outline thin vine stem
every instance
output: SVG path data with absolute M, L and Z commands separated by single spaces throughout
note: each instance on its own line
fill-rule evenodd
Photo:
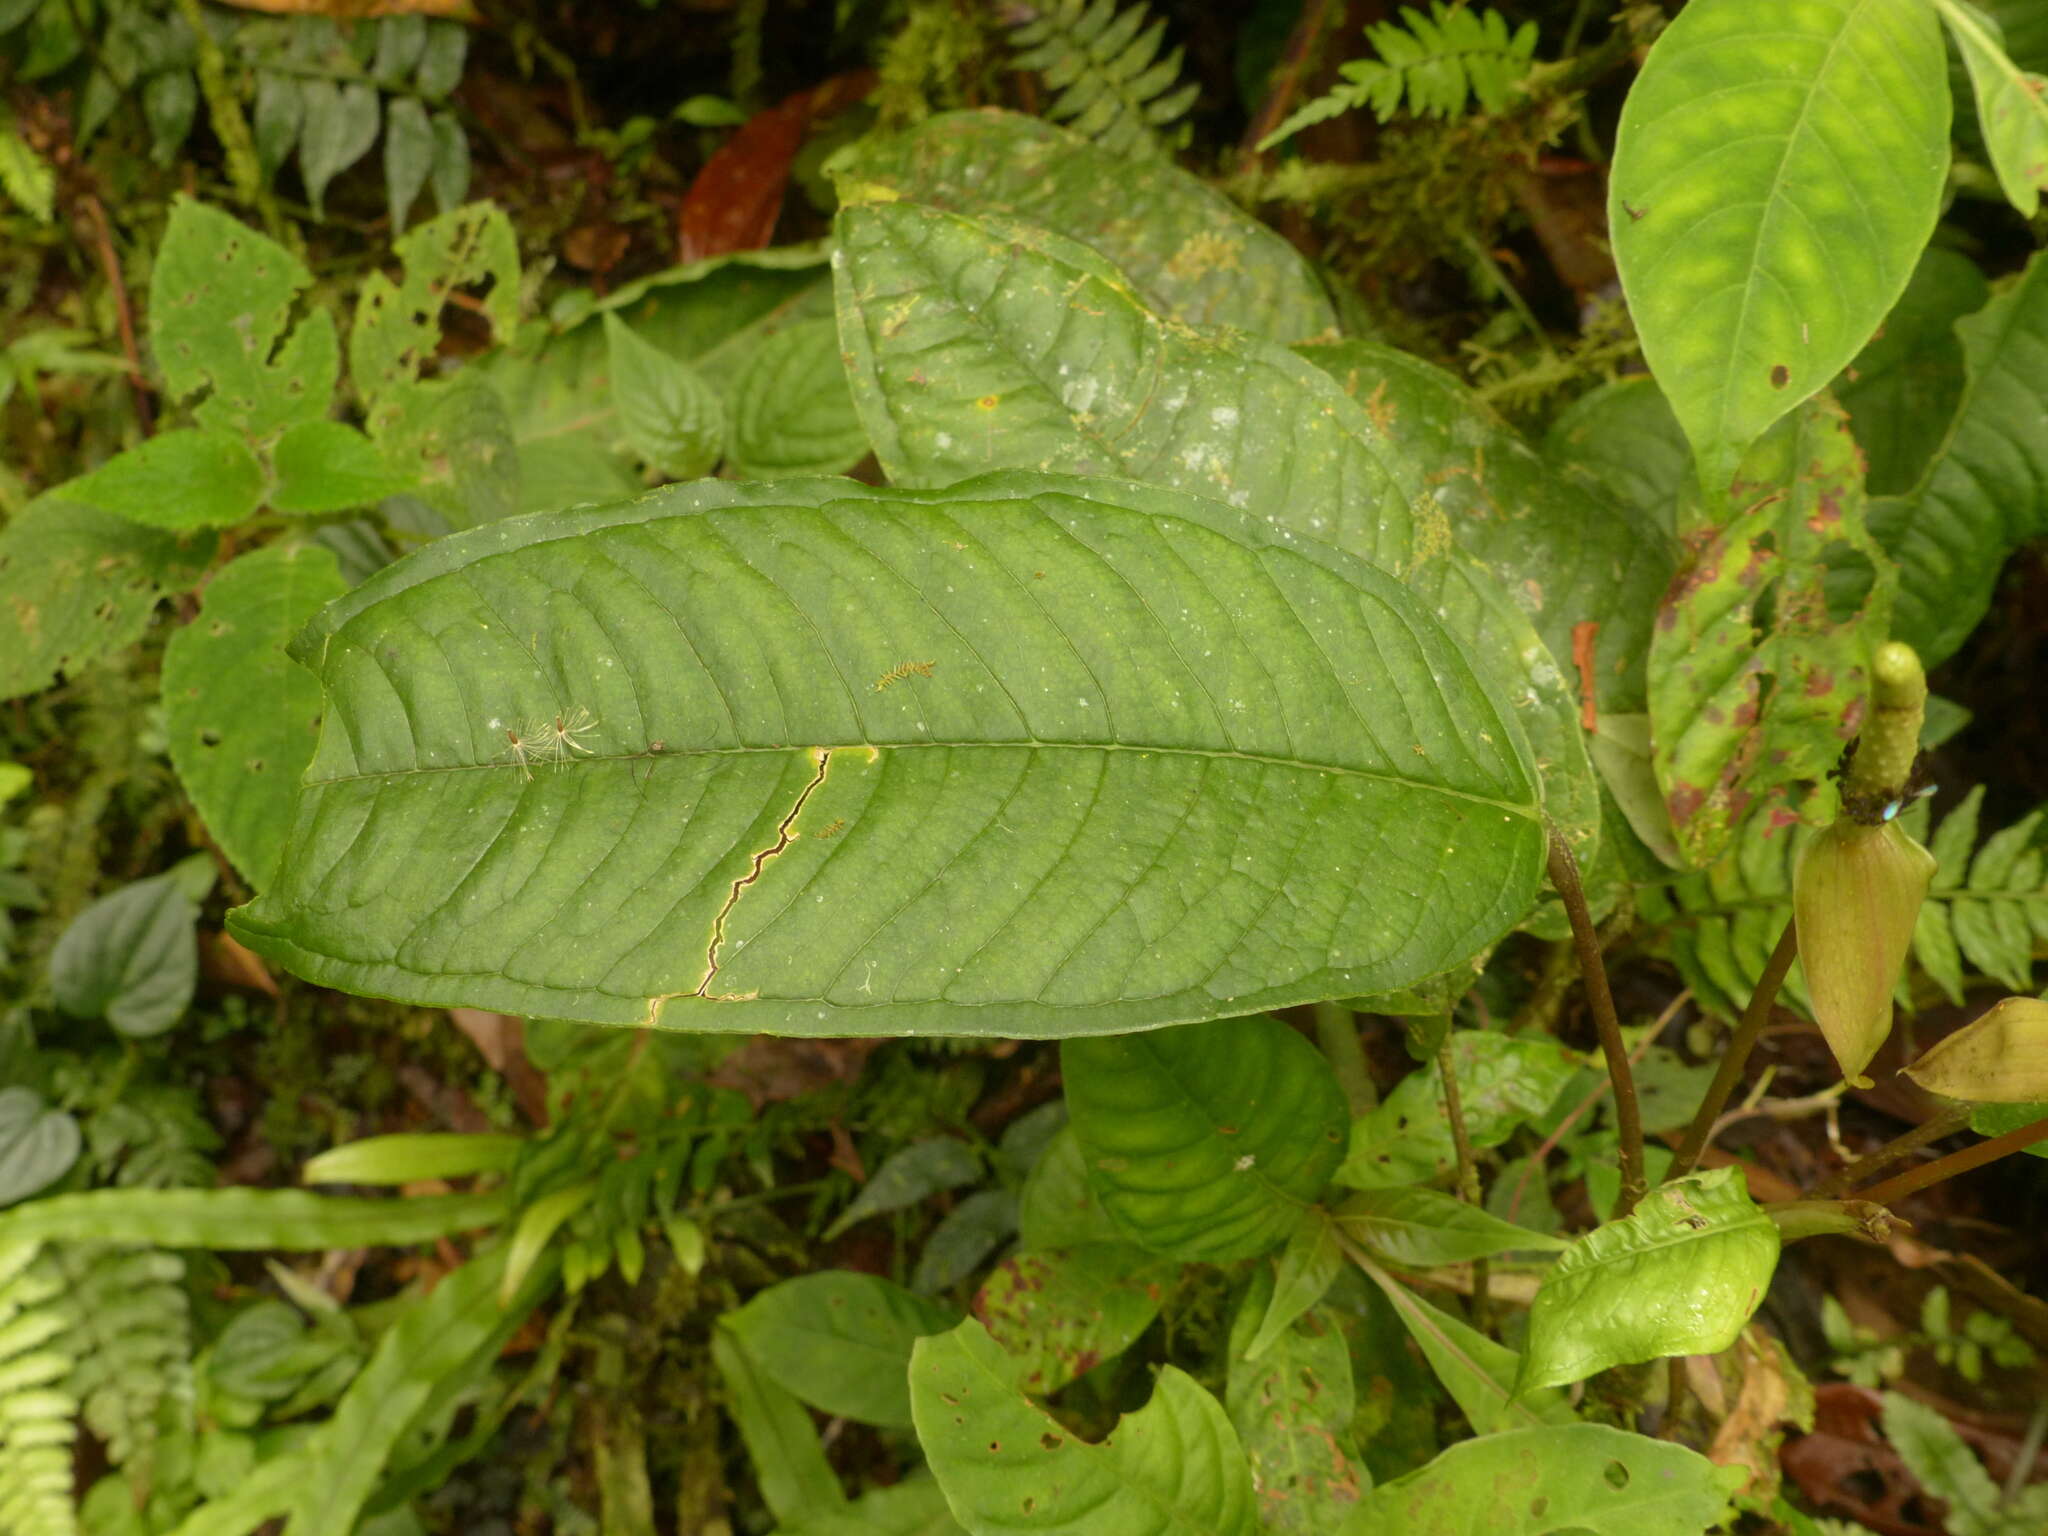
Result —
M 1912 1194 L 2048 1139 L 2048 1116 L 2000 1136 L 1981 1142 L 1904 1173 L 1864 1190 L 1856 1191 L 1851 1198 L 1881 1205 L 1892 1205 Z
M 1476 1159 L 1463 1110 L 1461 1094 L 1457 1080 L 1450 1033 L 1447 1029 L 1437 1057 L 1448 1122 L 1454 1146 L 1459 1197 L 1466 1203 L 1476 1208 L 1482 1203 Z M 1473 1260 L 1472 1272 L 1473 1282 L 1472 1301 L 1474 1325 L 1484 1332 L 1488 1326 L 1490 1267 L 1484 1257 Z
M 1920 1125 L 1892 1139 L 1865 1156 L 1851 1162 L 1816 1185 L 1811 1192 L 1812 1198 L 1825 1199 L 1838 1197 L 1845 1191 L 1871 1180 L 1912 1153 L 1965 1129 L 1968 1125 L 1972 1111 L 1969 1105 L 1950 1105 Z
M 1739 1023 L 1722 1055 L 1716 1074 L 1677 1150 L 1666 1177 L 1673 1180 L 1691 1172 L 1705 1150 L 1721 1114 L 1740 1079 L 1797 953 L 1796 927 L 1789 917 Z
M 1569 916 L 1587 996 L 1614 1091 L 1620 1192 L 1615 1214 L 1617 1219 L 1630 1215 L 1647 1191 L 1642 1125 L 1631 1065 L 1610 989 L 1598 937 L 1584 894 L 1577 862 L 1555 826 L 1549 828 L 1548 872 Z

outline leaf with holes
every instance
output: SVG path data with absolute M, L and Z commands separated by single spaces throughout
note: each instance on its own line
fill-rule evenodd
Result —
M 1484 1530 L 1490 1536 L 1542 1536 L 1566 1530 L 1600 1536 L 1700 1536 L 1725 1518 L 1729 1499 L 1746 1474 L 1741 1467 L 1721 1467 L 1686 1447 L 1599 1425 L 1572 1425 L 1507 1431 L 1454 1445 L 1422 1469 L 1369 1492 L 1339 1536 L 1463 1536 Z
M 1966 359 L 1967 384 L 1941 447 L 1916 488 L 1902 496 L 1881 500 L 1871 508 L 1871 528 L 1901 568 L 1892 636 L 1912 644 L 1930 668 L 1953 653 L 1986 612 L 1999 569 L 2012 547 L 2048 532 L 2048 434 L 2041 430 L 2042 380 L 2048 377 L 2048 256 L 2037 255 L 2014 284 L 1956 326 Z
M 326 717 L 279 879 L 230 923 L 243 940 L 326 985 L 521 1014 L 723 1031 L 1076 1035 L 1235 1015 L 1285 1003 L 1387 990 L 1440 971 L 1499 936 L 1530 904 L 1543 856 L 1533 786 L 1511 719 L 1433 620 L 1384 572 L 1206 501 L 1115 482 L 1014 475 L 922 495 L 839 482 L 701 483 L 602 508 L 490 526 L 430 544 L 327 607 L 293 647 L 327 689 Z
M 950 1333 L 918 1341 L 912 1358 L 911 1389 L 918 1439 L 956 1517 L 969 1529 L 1134 1536 L 1254 1536 L 1258 1530 L 1251 1479 L 1244 1453 L 1222 1405 L 1184 1373 L 1170 1364 L 1159 1371 L 1150 1403 L 1124 1418 L 1106 1441 L 1089 1445 L 1032 1403 L 1018 1386 L 1015 1362 L 971 1318 Z
M 1613 1366 L 1682 1354 L 1712 1354 L 1729 1347 L 1760 1303 L 1776 1266 L 1780 1245 L 1778 1227 L 1751 1200 L 1738 1169 L 1728 1168 L 1689 1176 L 1652 1190 L 1631 1216 L 1602 1225 L 1578 1240 L 1545 1276 L 1533 1305 L 1517 1391 L 1567 1384 Z
M 1619 272 L 1648 362 L 1694 447 L 1703 486 L 1713 493 L 1728 485 L 1746 449 L 1780 416 L 1827 384 L 1866 342 L 1902 291 L 1937 218 L 1948 164 L 1949 105 L 1939 24 L 1925 0 L 1822 0 L 1789 9 L 1778 0 L 1716 0 L 1687 7 L 1655 43 L 1622 108 L 1610 186 L 1609 223 Z
M 218 539 L 212 532 L 176 534 L 144 526 L 117 514 L 45 495 L 0 528 L 0 700 L 42 690 L 60 675 L 73 676 L 102 654 L 125 646 L 142 634 L 162 597 L 195 584 L 212 559 Z
M 964 214 L 996 214 L 1028 221 L 1093 246 L 1126 275 L 1145 304 L 1159 315 L 1191 324 L 1232 326 L 1283 343 L 1306 341 L 1336 328 L 1336 314 L 1313 270 L 1291 244 L 1204 181 L 1164 158 L 1135 163 L 1038 117 L 994 109 L 939 114 L 896 136 L 865 146 L 848 174 L 933 207 Z
M 171 638 L 163 661 L 163 694 L 171 760 L 213 838 L 254 888 L 267 886 L 289 830 L 300 777 L 311 760 L 322 711 L 319 681 L 285 655 L 285 645 L 323 605 L 347 590 L 334 556 L 322 546 L 276 544 L 238 558 L 209 582 L 200 614 Z
M 911 1421 L 907 1376 L 912 1345 L 918 1338 L 948 1330 L 959 1317 L 877 1276 L 837 1270 L 800 1276 L 763 1290 L 723 1320 L 762 1371 L 785 1389 L 828 1414 L 870 1424 L 907 1427 Z
M 1372 1481 L 1352 1435 L 1356 1397 L 1348 1342 L 1333 1311 L 1316 1306 L 1282 1329 L 1255 1359 L 1249 1346 L 1254 1333 L 1263 1333 L 1275 1287 L 1270 1273 L 1258 1270 L 1232 1318 L 1225 1404 L 1244 1447 L 1258 1494 L 1261 1531 L 1310 1535 L 1331 1530 L 1355 1505 Z
M 1824 396 L 1803 405 L 1756 444 L 1723 498 L 1709 496 L 1696 525 L 1680 530 L 1690 551 L 1659 612 L 1648 665 L 1654 765 L 1681 849 L 1696 866 L 1720 854 L 1744 816 L 1777 813 L 1790 787 L 1820 781 L 1836 764 L 1864 717 L 1870 657 L 1885 637 L 1894 575 L 1865 525 L 1861 457 L 1843 412 Z
M 997 1266 L 974 1298 L 973 1314 L 1012 1358 L 1018 1383 L 1032 1395 L 1047 1395 L 1128 1349 L 1154 1320 L 1175 1278 L 1175 1266 L 1124 1243 L 1100 1243 L 1058 1252 L 1018 1254 Z
M 1071 1042 L 1062 1048 L 1061 1063 L 1072 1127 L 1086 1159 L 1090 1181 L 1107 1213 L 1132 1241 L 1153 1252 L 1219 1264 L 1252 1257 L 1284 1242 L 1343 1158 L 1348 1110 L 1327 1061 L 1304 1038 L 1269 1016 L 1213 1021 L 1177 1030 Z
M 173 396 L 180 399 L 211 388 L 194 412 L 201 425 L 260 439 L 298 422 L 323 419 L 331 401 L 338 370 L 338 349 L 332 316 L 318 308 L 296 325 L 291 324 L 292 303 L 313 281 L 303 264 L 282 246 L 220 212 L 182 196 L 176 200 L 152 271 L 148 316 L 151 350 Z

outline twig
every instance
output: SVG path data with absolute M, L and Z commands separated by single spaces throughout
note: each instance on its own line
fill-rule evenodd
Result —
M 2048 1139 L 2048 1116 L 2018 1129 L 1953 1153 L 1864 1190 L 1855 1191 L 1854 1199 L 1882 1205 L 1891 1205 L 1917 1192 Z
M 96 193 L 86 191 L 78 201 L 93 227 L 96 251 L 113 296 L 119 336 L 129 367 L 126 375 L 142 436 L 153 435 L 153 410 L 147 381 L 143 371 L 134 323 L 133 310 L 105 209 Z
M 1581 883 L 1576 862 L 1557 827 L 1548 827 L 1549 849 L 1548 872 L 1569 915 L 1587 995 L 1614 1091 L 1620 1189 L 1615 1215 L 1621 1219 L 1631 1214 L 1646 1192 L 1643 1133 L 1631 1066 L 1610 990 L 1597 935 Z
M 1462 1106 L 1450 1036 L 1448 1030 L 1437 1055 L 1447 1117 L 1454 1145 L 1459 1197 L 1474 1208 L 1481 1206 L 1481 1193 L 1475 1157 Z M 1488 1299 L 1489 1267 L 1484 1257 L 1473 1261 L 1473 1325 L 1484 1332 L 1488 1325 Z
M 1378 1105 L 1378 1093 L 1369 1072 L 1359 1038 L 1357 1016 L 1340 1002 L 1323 1001 L 1315 1004 L 1313 1011 L 1318 1042 L 1344 1093 L 1351 1115 L 1355 1118 L 1369 1112 Z
M 1814 1198 L 1831 1198 L 1876 1176 L 1912 1153 L 1967 1128 L 1972 1112 L 1968 1105 L 1951 1105 L 1937 1113 L 1924 1123 L 1887 1142 L 1862 1158 L 1854 1160 L 1816 1185 L 1811 1193 Z
M 1273 73 L 1278 75 L 1257 111 L 1253 115 L 1240 142 L 1238 169 L 1241 173 L 1255 168 L 1263 158 L 1256 147 L 1286 116 L 1306 74 L 1310 60 L 1330 19 L 1332 0 L 1312 0 L 1301 13 L 1283 48 L 1282 56 Z
M 1691 1172 L 1708 1144 L 1719 1117 L 1742 1074 L 1747 1061 L 1797 953 L 1796 927 L 1789 918 L 1739 1023 L 1723 1053 L 1717 1072 L 1674 1156 L 1666 1179 L 1676 1179 Z
M 2044 1437 L 2048 1435 L 2048 1399 L 2044 1399 L 2037 1407 L 2030 1420 L 2018 1454 L 2001 1492 L 2000 1508 L 2011 1511 L 2030 1480 L 2032 1471 L 2040 1452 Z

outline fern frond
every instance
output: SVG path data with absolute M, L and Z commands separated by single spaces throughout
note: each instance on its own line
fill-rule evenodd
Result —
M 56 1267 L 64 1277 L 74 1322 L 65 1342 L 77 1362 L 66 1384 L 80 1404 L 85 1423 L 106 1443 L 111 1461 L 130 1472 L 130 1480 L 146 1487 L 159 1427 L 159 1408 L 167 1401 L 190 1403 L 191 1326 L 188 1300 L 180 1285 L 185 1267 L 180 1257 L 160 1249 L 61 1245 L 51 1250 Z
M 78 1402 L 64 1386 L 76 1363 L 66 1344 L 74 1319 L 63 1274 L 31 1241 L 0 1244 L 0 1530 L 15 1536 L 76 1536 L 79 1528 L 72 1500 L 73 1450 Z
M 1915 805 L 1900 819 L 1937 859 L 1937 871 L 1916 927 L 1912 951 L 1922 970 L 1955 1003 L 1963 1000 L 1966 966 L 2019 992 L 2030 992 L 2035 952 L 2048 944 L 2048 847 L 2042 846 L 2044 812 L 2039 810 L 1977 845 L 1983 789 L 1979 786 L 1945 817 L 1929 838 L 1926 802 Z M 1669 954 L 1705 1010 L 1730 1019 L 1739 1014 L 1790 913 L 1791 876 L 1798 850 L 1813 833 L 1805 827 L 1766 838 L 1754 824 L 1739 838 L 1735 851 L 1707 870 L 1642 894 L 1638 910 L 1650 924 L 1663 927 Z M 1803 1010 L 1807 1003 L 1796 968 L 1787 990 Z
M 1323 96 L 1305 104 L 1258 144 L 1263 152 L 1310 125 L 1361 107 L 1369 107 L 1380 122 L 1387 122 L 1404 108 L 1414 115 L 1448 118 L 1463 113 L 1471 99 L 1488 114 L 1502 112 L 1525 83 L 1532 64 L 1537 29 L 1528 21 L 1511 33 L 1505 18 L 1492 9 L 1475 10 L 1431 0 L 1431 14 L 1404 6 L 1400 20 L 1368 24 L 1364 33 L 1379 57 L 1349 60 L 1338 68 L 1343 80 Z
M 1117 0 L 1038 0 L 1014 9 L 1011 39 L 1017 68 L 1039 71 L 1048 87 L 1059 92 L 1044 115 L 1092 139 L 1111 152 L 1137 157 L 1164 155 L 1170 149 L 1161 132 L 1186 115 L 1199 90 L 1194 83 L 1179 84 L 1183 51 L 1179 46 L 1160 59 L 1166 27 L 1164 19 L 1151 19 L 1147 5 L 1135 2 L 1119 10 Z

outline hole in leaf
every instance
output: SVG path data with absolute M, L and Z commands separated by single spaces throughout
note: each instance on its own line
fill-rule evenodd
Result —
M 1618 1460 L 1611 1460 L 1604 1469 L 1603 1474 L 1605 1480 L 1612 1489 L 1621 1490 L 1628 1486 L 1631 1478 L 1628 1468 Z
M 1001 1448 L 999 1441 L 991 1441 L 988 1446 L 989 1453 L 999 1453 Z

